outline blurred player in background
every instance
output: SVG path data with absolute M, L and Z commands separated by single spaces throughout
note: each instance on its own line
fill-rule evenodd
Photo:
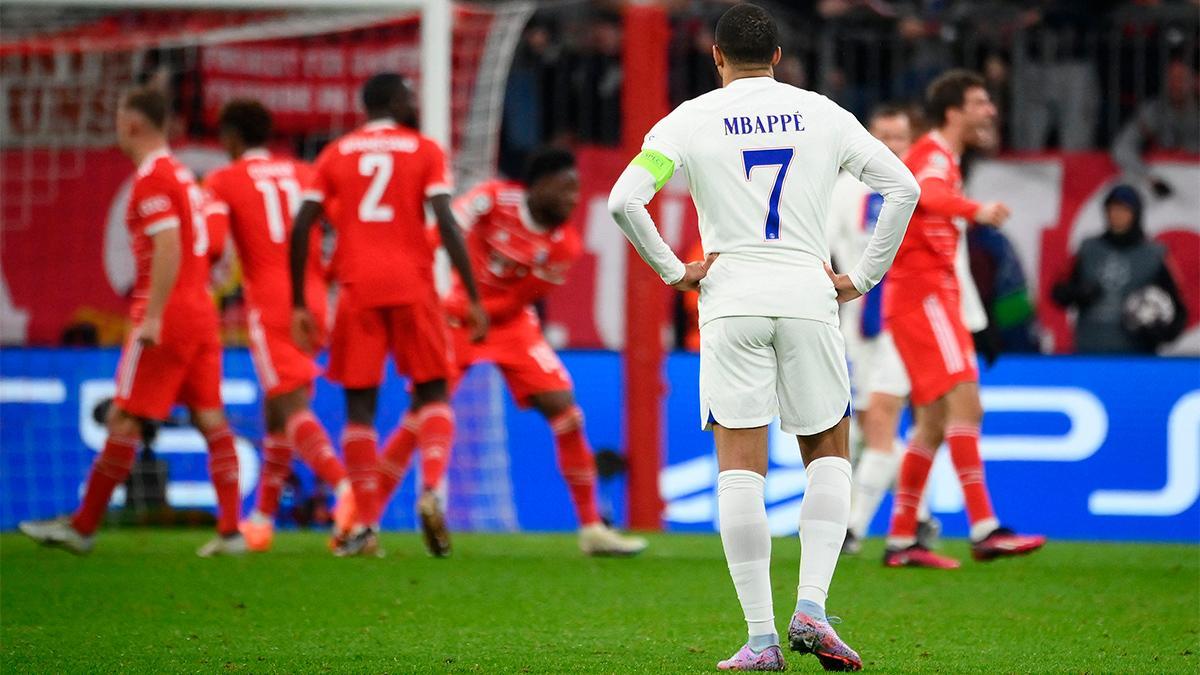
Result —
M 266 393 L 265 412 L 267 435 L 263 442 L 263 466 L 254 509 L 240 527 L 250 550 L 263 551 L 270 549 L 281 490 L 289 475 L 294 452 L 324 481 L 332 486 L 338 499 L 335 515 L 337 532 L 345 531 L 353 514 L 353 501 L 345 469 L 334 452 L 329 436 L 309 407 L 314 383 L 320 372 L 312 356 L 297 345 L 291 334 L 291 308 L 288 269 L 288 243 L 293 217 L 300 204 L 302 187 L 311 181 L 311 168 L 295 159 L 274 155 L 265 148 L 271 131 L 271 115 L 259 101 L 238 99 L 225 105 L 218 116 L 219 139 L 233 162 L 207 176 L 204 184 L 213 199 L 213 210 L 227 221 L 240 259 L 247 305 L 251 356 L 261 386 Z M 313 237 L 305 280 L 306 303 L 318 326 L 324 326 L 328 290 L 323 276 L 320 237 Z
M 884 310 L 887 324 L 911 381 L 914 429 L 900 468 L 884 563 L 890 567 L 910 566 L 956 568 L 958 561 L 932 553 L 917 540 L 918 507 L 937 448 L 946 440 L 962 487 L 969 521 L 973 557 L 978 560 L 1028 553 L 1043 546 L 1045 537 L 1018 535 L 999 524 L 992 507 L 979 450 L 979 427 L 982 417 L 975 350 L 971 334 L 962 318 L 962 295 L 956 272 L 962 229 L 957 221 L 968 220 L 983 225 L 1000 226 L 1010 213 L 1001 202 L 977 203 L 963 196 L 959 158 L 966 147 L 990 140 L 997 112 L 979 75 L 956 69 L 945 73 L 930 85 L 926 101 L 935 129 L 918 140 L 904 159 L 922 187 L 920 201 L 885 287 Z
M 375 419 L 378 390 L 389 353 L 398 372 L 414 383 L 411 413 L 416 422 L 417 443 L 423 450 L 423 490 L 418 507 L 427 546 L 433 555 L 448 555 L 450 544 L 437 489 L 444 476 L 454 436 L 454 416 L 448 401 L 448 380 L 453 372 L 447 323 L 434 285 L 433 250 L 425 233 L 425 202 L 431 203 L 443 243 L 469 297 L 464 319 L 473 341 L 484 338 L 488 320 L 479 300 L 467 251 L 450 204 L 451 178 L 442 148 L 410 127 L 416 116 L 409 87 L 399 74 L 385 73 L 373 76 L 363 86 L 362 99 L 369 120 L 364 126 L 328 144 L 316 161 L 314 179 L 297 216 L 291 240 L 291 276 L 294 334 L 302 349 L 310 350 L 317 341 L 318 324 L 308 304 L 306 288 L 310 231 L 330 201 L 338 203 L 329 215 L 338 236 L 333 270 L 341 286 L 332 337 L 329 378 L 345 387 L 347 419 L 341 442 L 360 524 L 334 551 L 340 556 L 378 554 L 377 529 L 383 503 L 380 493 Z
M 850 517 L 843 553 L 855 554 L 861 550 L 861 541 L 884 495 L 894 480 L 903 448 L 896 435 L 909 384 L 903 365 L 883 324 L 882 299 L 887 276 L 859 302 L 843 304 L 840 309 L 840 326 L 845 339 L 852 383 L 854 405 L 863 445 L 854 473 Z M 834 186 L 826 229 L 832 258 L 839 266 L 858 259 L 866 248 L 874 231 L 883 197 L 847 172 L 842 172 Z M 901 106 L 883 105 L 873 111 L 868 120 L 868 130 L 899 157 L 903 157 L 912 143 L 912 124 L 907 110 Z M 923 499 L 918 537 L 928 546 L 926 536 L 935 530 Z
M 523 183 L 496 179 L 481 184 L 454 202 L 459 221 L 468 231 L 466 242 L 474 269 L 478 271 L 480 292 L 489 322 L 489 333 L 483 342 L 472 343 L 467 313 L 470 301 L 466 287 L 458 277 L 445 302 L 453 333 L 456 360 L 462 376 L 474 363 L 493 362 L 500 370 L 520 407 L 533 407 L 547 419 L 554 435 L 559 465 L 580 523 L 579 546 L 586 555 L 633 555 L 645 549 L 645 539 L 621 535 L 604 524 L 597 509 L 595 460 L 585 434 L 583 413 L 575 401 L 571 377 L 542 334 L 541 324 L 533 304 L 566 280 L 567 271 L 583 250 L 579 232 L 567 223 L 579 200 L 580 185 L 574 155 L 566 149 L 548 148 L 535 152 L 528 160 Z M 382 495 L 388 498 L 402 479 L 417 441 L 418 416 L 410 412 L 386 445 L 381 462 Z
M 774 623 L 770 577 L 770 533 L 764 499 L 768 452 L 767 426 L 778 414 L 783 432 L 796 434 L 808 477 L 800 517 L 801 560 L 796 609 L 787 631 L 792 650 L 815 654 L 827 670 L 860 670 L 862 660 L 836 633 L 825 615 L 825 602 L 846 531 L 852 490 L 849 451 L 850 388 L 842 336 L 838 331 L 838 305 L 867 293 L 883 277 L 899 245 L 918 195 L 917 185 L 903 163 L 847 112 L 821 95 L 776 82 L 773 67 L 781 57 L 776 23 L 765 10 L 748 2 L 727 10 L 717 24 L 713 54 L 724 87 L 684 103 L 650 130 L 639 154 L 616 182 L 608 203 L 613 216 L 640 255 L 667 283 L 681 290 L 700 288 L 700 388 L 702 425 L 714 432 L 720 471 L 717 480 L 720 531 L 728 566 L 748 625 L 749 641 L 732 657 L 717 664 L 721 670 L 784 670 L 785 665 Z M 832 272 L 824 229 L 830 194 L 841 167 L 885 195 L 876 232 L 847 275 Z M 661 237 L 645 206 L 680 166 L 686 170 L 707 260 L 683 264 Z
M 908 377 L 890 334 L 883 325 L 882 302 L 887 276 L 867 295 L 862 303 L 847 303 L 841 307 L 841 328 L 846 341 L 854 394 L 854 404 L 862 434 L 863 450 L 855 469 L 850 519 L 843 553 L 856 554 L 885 493 L 894 482 L 905 445 L 896 437 L 900 418 L 911 388 Z M 855 260 L 866 249 L 883 197 L 844 171 L 833 188 L 827 229 L 833 260 Z M 904 107 L 884 105 L 873 112 L 868 121 L 868 130 L 900 157 L 905 156 L 912 144 L 912 125 L 908 111 Z M 973 333 L 986 329 L 987 317 L 970 272 L 964 231 L 960 238 L 955 270 L 962 293 L 962 317 L 969 331 Z M 917 541 L 925 548 L 935 548 L 941 524 L 931 515 L 924 495 L 918 507 Z
M 210 244 L 205 221 L 205 199 L 191 172 L 170 154 L 165 133 L 169 103 L 163 91 L 143 86 L 124 95 L 118 106 L 115 123 L 119 148 L 138 166 L 126 215 L 137 271 L 130 316 L 133 327 L 121 356 L 116 379 L 117 390 L 107 422 L 108 437 L 89 474 L 81 504 L 73 517 L 20 523 L 20 531 L 40 542 L 84 555 L 93 548 L 93 536 L 106 511 L 114 489 L 126 480 L 134 463 L 146 420 L 165 420 L 176 402 L 188 406 L 192 422 L 208 443 L 208 468 L 217 496 L 218 536 L 197 551 L 202 556 L 245 553 L 246 543 L 238 531 L 239 502 L 238 462 L 232 433 L 224 415 L 221 397 L 221 349 L 216 308 L 209 290 Z

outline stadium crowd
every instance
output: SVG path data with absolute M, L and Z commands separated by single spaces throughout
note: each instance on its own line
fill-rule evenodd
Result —
M 1199 14 L 1194 0 L 1103 1 L 1041 0 L 938 1 L 826 0 L 813 3 L 767 3 L 783 25 L 784 56 L 776 71 L 779 80 L 824 93 L 863 119 L 883 103 L 908 106 L 918 129 L 922 127 L 920 100 L 929 81 L 949 68 L 964 66 L 980 71 L 999 110 L 997 152 L 1109 151 L 1133 189 L 1117 193 L 1139 199 L 1128 234 L 1099 237 L 1097 242 L 1120 242 L 1114 250 L 1119 259 L 1146 254 L 1175 314 L 1169 323 L 1130 339 L 1081 340 L 1077 351 L 1152 353 L 1180 335 L 1187 321 L 1177 284 L 1164 261 L 1164 252 L 1143 234 L 1139 190 L 1162 199 L 1182 188 L 1153 173 L 1142 159 L 1147 150 L 1200 154 L 1200 81 L 1197 77 Z M 616 3 L 597 2 L 542 8 L 528 25 L 515 57 L 506 94 L 501 146 L 501 171 L 516 172 L 529 151 L 548 141 L 616 146 L 620 143 L 623 29 Z M 974 227 L 969 238 L 972 271 L 995 326 L 979 339 L 982 354 L 1041 351 L 1025 273 L 1003 231 Z M 715 19 L 731 2 L 682 0 L 672 5 L 670 103 L 675 106 L 720 84 L 710 54 Z M 1108 336 L 1124 335 L 1121 312 L 1113 308 L 1126 293 L 1114 290 L 1104 302 L 1094 282 L 1080 293 L 1080 267 L 1053 294 L 1059 306 L 1077 310 Z M 677 347 L 695 347 L 695 302 L 683 297 L 676 306 Z M 1006 322 L 996 322 L 996 302 L 1014 303 L 1025 308 Z M 982 153 L 973 150 L 964 160 L 965 173 Z

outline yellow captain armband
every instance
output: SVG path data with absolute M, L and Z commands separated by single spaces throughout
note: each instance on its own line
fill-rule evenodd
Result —
M 660 190 L 668 182 L 675 172 L 675 164 L 671 159 L 659 152 L 652 150 L 643 150 L 631 161 L 631 166 L 639 166 L 644 168 L 651 174 L 655 181 L 655 191 Z

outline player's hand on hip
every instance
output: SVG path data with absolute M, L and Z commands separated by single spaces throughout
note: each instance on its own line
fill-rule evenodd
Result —
M 704 261 L 696 261 L 690 262 L 685 265 L 685 273 L 682 279 L 673 284 L 672 287 L 683 292 L 700 290 L 700 281 L 706 278 L 709 268 L 718 257 L 720 253 L 711 253 L 706 256 Z
M 1000 202 L 989 202 L 980 206 L 973 219 L 976 223 L 999 227 L 1008 219 L 1011 214 L 1010 209 L 1004 204 Z
M 861 297 L 862 293 L 858 291 L 849 275 L 835 273 L 833 269 L 829 263 L 825 263 L 824 268 L 832 283 L 837 294 L 837 301 L 840 303 L 845 303 Z
M 301 350 L 310 353 L 315 351 L 320 339 L 320 333 L 314 315 L 306 308 L 292 308 L 291 330 L 293 339 Z
M 465 323 L 469 330 L 472 342 L 477 343 L 482 341 L 486 336 L 489 326 L 489 320 L 485 310 L 479 302 L 473 302 L 468 305 Z
M 137 328 L 137 340 L 144 346 L 150 347 L 155 346 L 161 343 L 162 323 L 161 317 L 157 317 L 145 316 Z

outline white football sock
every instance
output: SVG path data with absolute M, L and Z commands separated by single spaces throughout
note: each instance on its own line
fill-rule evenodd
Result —
M 729 470 L 718 473 L 717 487 L 720 533 L 728 565 L 751 637 L 775 634 L 770 580 L 769 575 L 771 543 L 764 499 L 765 478 L 756 472 L 744 470 Z
M 808 483 L 803 499 L 800 521 L 801 556 L 799 582 L 797 594 L 798 602 L 808 601 L 824 608 L 829 588 L 845 536 L 850 509 L 851 481 L 852 470 L 848 460 L 836 457 L 822 457 L 810 462 L 806 468 Z
M 927 522 L 932 518 L 932 514 L 928 502 L 929 485 L 927 483 L 925 492 L 924 492 L 918 505 L 917 516 L 918 523 Z
M 865 536 L 885 494 L 892 484 L 899 466 L 900 456 L 890 450 L 868 449 L 863 452 L 854 471 L 850 513 L 848 529 L 858 538 Z

